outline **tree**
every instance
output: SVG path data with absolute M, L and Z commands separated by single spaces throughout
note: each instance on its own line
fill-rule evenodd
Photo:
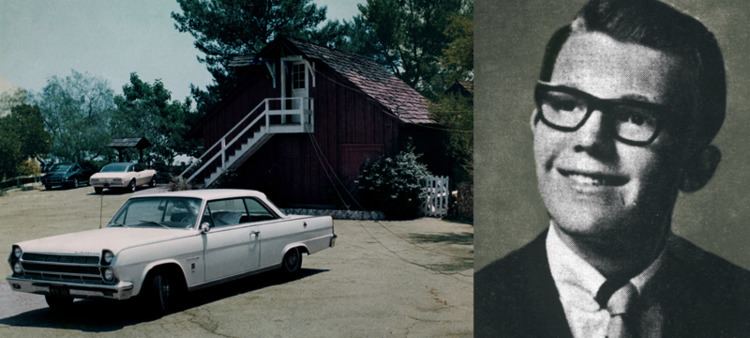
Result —
M 454 183 L 465 182 L 471 182 L 473 175 L 473 88 L 467 91 L 455 92 L 443 92 L 430 106 L 431 115 L 436 121 L 447 129 L 447 143 L 448 155 L 456 165 L 453 170 L 452 178 Z M 435 83 L 454 84 L 461 80 L 470 83 L 473 79 L 473 2 L 468 2 L 463 10 L 451 16 L 448 26 L 444 29 L 449 41 L 439 58 L 440 72 Z
M 7 91 L 0 93 L 0 117 L 5 116 L 11 113 L 11 109 L 15 106 L 23 104 L 26 104 L 30 102 L 30 97 L 29 92 L 24 89 L 16 89 L 12 91 Z
M 438 123 L 447 129 L 447 145 L 448 155 L 454 164 L 453 168 L 452 179 L 453 183 L 466 182 L 471 182 L 473 175 L 473 99 L 469 97 L 454 93 L 447 93 L 429 107 L 431 115 Z
M 22 104 L 11 107 L 11 114 L 0 117 L 0 178 L 14 176 L 18 173 L 19 166 L 24 159 L 34 158 L 47 153 L 50 146 L 50 136 L 44 129 L 44 125 L 42 117 L 38 107 L 32 106 L 25 104 Z
M 22 157 L 27 158 L 36 158 L 45 155 L 49 152 L 51 143 L 51 136 L 44 128 L 44 121 L 39 107 L 26 104 L 22 104 L 13 107 L 10 115 L 6 117 L 10 125 L 13 126 L 15 135 L 21 144 L 20 152 Z
M 181 32 L 189 32 L 195 39 L 194 46 L 205 55 L 198 60 L 205 63 L 215 82 L 205 90 L 195 87 L 190 87 L 200 112 L 205 112 L 217 102 L 233 91 L 236 78 L 228 64 L 232 58 L 239 55 L 253 55 L 259 52 L 266 44 L 279 35 L 304 38 L 310 36 L 316 29 L 317 25 L 325 19 L 325 7 L 318 7 L 309 0 L 257 0 L 247 1 L 225 0 L 178 0 L 181 12 L 172 12 L 172 17 L 175 21 L 175 27 Z
M 354 18 L 350 27 L 355 31 L 353 41 L 361 40 L 355 51 L 361 54 L 373 56 L 375 60 L 389 67 L 394 74 L 429 98 L 435 98 L 445 87 L 445 83 L 435 83 L 435 78 L 440 72 L 439 58 L 451 40 L 445 30 L 455 15 L 465 10 L 467 0 L 368 0 L 365 4 L 358 5 L 361 14 Z
M 69 75 L 63 78 L 56 76 L 49 78 L 45 86 L 35 100 L 41 112 L 46 130 L 51 134 L 51 144 L 50 155 L 66 161 L 73 161 L 80 162 L 92 160 L 111 151 L 107 146 L 111 139 L 109 132 L 109 125 L 112 112 L 115 108 L 113 92 L 106 81 L 74 70 Z
M 16 137 L 13 126 L 8 123 L 7 117 L 0 117 L 0 181 L 6 178 L 15 176 L 17 166 L 23 158 L 21 155 L 21 142 Z
M 116 138 L 139 137 L 145 137 L 153 144 L 144 155 L 144 161 L 164 165 L 171 165 L 175 156 L 182 153 L 193 154 L 197 148 L 195 144 L 186 140 L 185 134 L 189 131 L 188 119 L 192 118 L 190 111 L 191 102 L 188 98 L 183 102 L 171 100 L 171 94 L 158 79 L 152 84 L 142 81 L 136 73 L 131 73 L 129 83 L 123 86 L 123 95 L 114 97 L 114 101 L 117 108 L 113 114 L 111 135 Z
M 444 85 L 450 85 L 457 80 L 473 80 L 473 2 L 467 2 L 465 9 L 451 16 L 448 25 L 444 31 L 449 40 L 440 57 L 439 61 L 441 68 L 441 79 Z

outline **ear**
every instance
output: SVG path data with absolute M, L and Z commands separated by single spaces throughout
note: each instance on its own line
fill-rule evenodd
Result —
M 721 152 L 715 145 L 709 144 L 684 163 L 682 179 L 680 183 L 680 190 L 687 193 L 694 192 L 704 187 L 713 176 L 721 159 Z
M 534 109 L 531 114 L 530 119 L 530 126 L 532 133 L 534 133 L 536 128 L 537 123 L 539 122 L 539 118 L 538 114 L 539 114 L 537 109 Z

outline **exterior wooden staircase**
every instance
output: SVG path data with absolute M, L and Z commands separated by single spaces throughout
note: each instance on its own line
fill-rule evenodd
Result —
M 204 188 L 209 187 L 228 170 L 235 169 L 243 163 L 275 134 L 288 133 L 312 133 L 314 129 L 314 111 L 313 99 L 308 97 L 289 97 L 287 98 L 266 98 L 257 105 L 220 139 L 205 151 L 200 158 L 185 169 L 180 175 L 187 183 Z

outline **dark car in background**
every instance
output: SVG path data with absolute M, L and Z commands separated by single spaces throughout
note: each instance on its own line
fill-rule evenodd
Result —
M 75 188 L 88 184 L 89 177 L 97 170 L 94 165 L 83 165 L 76 163 L 59 163 L 51 166 L 46 173 L 41 179 L 42 183 L 48 191 L 49 190 L 57 186 Z

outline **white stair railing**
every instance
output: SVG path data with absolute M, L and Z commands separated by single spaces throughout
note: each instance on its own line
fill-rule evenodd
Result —
M 242 163 L 274 134 L 279 133 L 313 133 L 313 99 L 305 97 L 292 97 L 290 98 L 267 98 L 262 101 L 247 114 L 232 128 L 202 154 L 198 160 L 190 164 L 179 176 L 183 178 L 190 175 L 185 181 L 189 183 L 200 177 L 204 178 L 202 186 L 206 187 L 214 182 L 227 170 Z M 250 123 L 244 124 L 251 116 L 256 116 Z M 255 114 L 260 108 L 264 108 L 260 114 Z M 241 141 L 245 142 L 236 147 L 234 145 Z M 242 125 L 246 125 L 242 129 L 236 132 Z M 234 152 L 230 157 L 229 152 L 234 150 Z M 293 108 L 286 108 L 289 104 Z

